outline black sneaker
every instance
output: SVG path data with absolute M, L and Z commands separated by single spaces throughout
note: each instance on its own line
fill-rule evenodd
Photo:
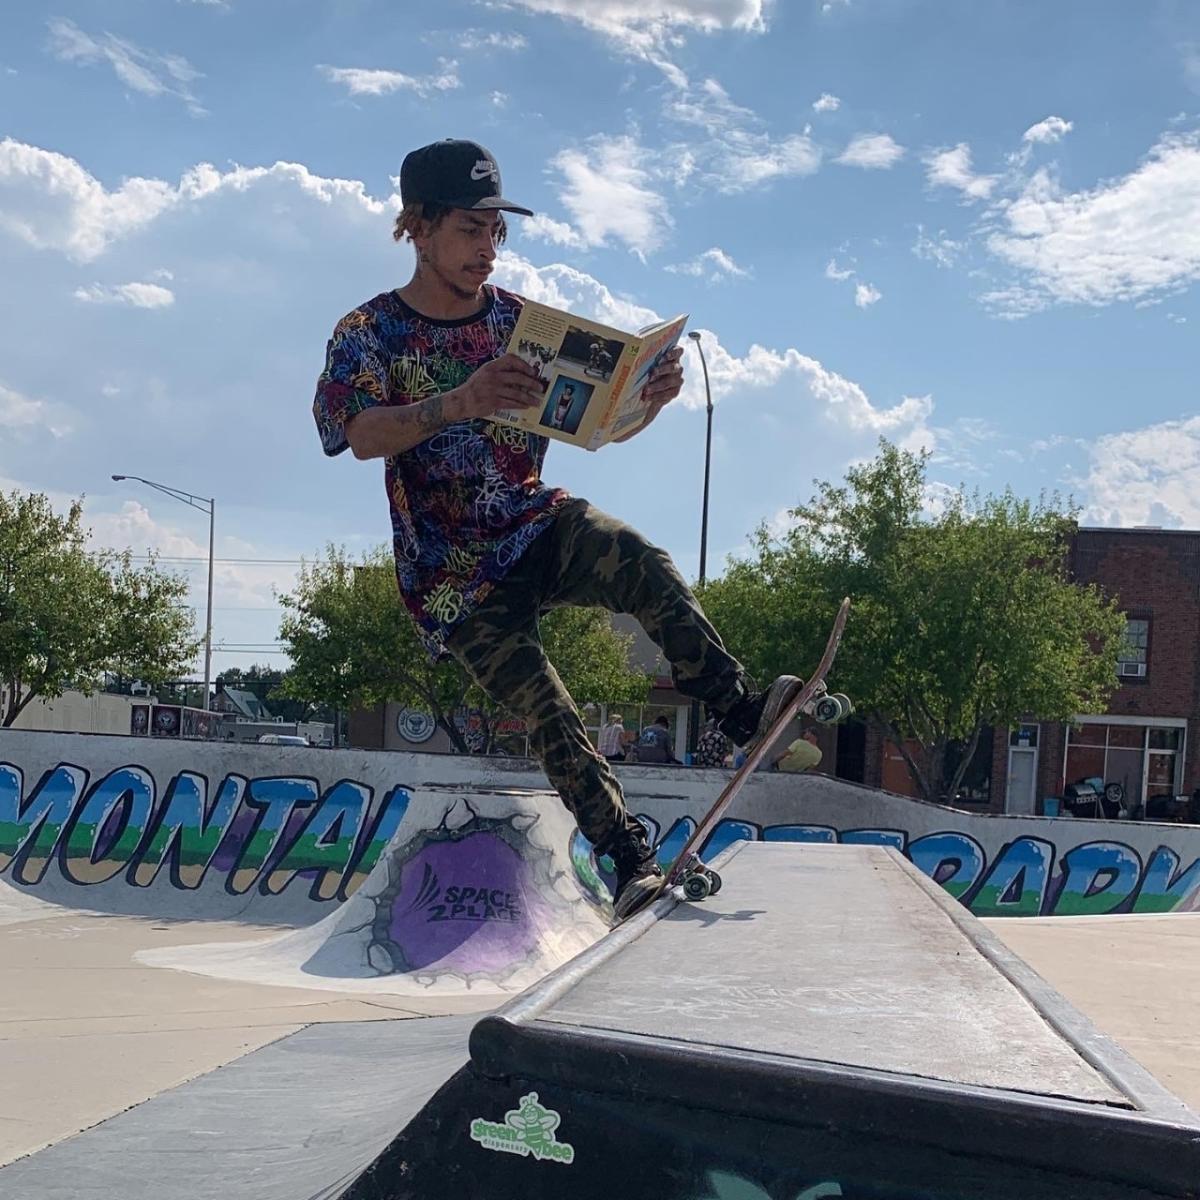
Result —
M 607 840 L 603 848 L 596 847 L 597 856 L 606 852 L 613 860 L 617 877 L 613 901 L 614 917 L 618 922 L 634 912 L 651 898 L 661 885 L 664 874 L 657 863 L 654 849 L 650 845 L 644 828 L 638 821 L 635 828 L 622 828 L 616 836 Z
M 752 692 L 745 696 L 718 721 L 718 729 L 749 754 L 766 734 L 781 712 L 794 698 L 803 685 L 804 680 L 792 675 L 780 675 L 766 691 Z

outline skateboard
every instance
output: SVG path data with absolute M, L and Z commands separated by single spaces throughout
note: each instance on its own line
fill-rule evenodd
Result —
M 802 713 L 823 724 L 835 723 L 843 720 L 853 712 L 852 702 L 843 694 L 826 692 L 825 678 L 835 658 L 845 626 L 850 606 L 850 598 L 846 596 L 841 603 L 822 656 L 811 676 L 792 699 L 780 712 L 771 726 L 734 774 L 666 871 L 658 888 L 622 920 L 627 920 L 676 886 L 681 885 L 685 899 L 699 901 L 717 893 L 722 885 L 720 875 L 700 859 L 699 851 L 749 777 L 761 763 L 790 723 Z

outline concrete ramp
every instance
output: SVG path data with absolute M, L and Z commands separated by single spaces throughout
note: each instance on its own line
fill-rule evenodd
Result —
M 425 814 L 421 825 L 401 826 L 365 881 L 342 905 L 314 924 L 255 943 L 196 945 L 141 952 L 141 963 L 230 979 L 296 987 L 428 995 L 517 993 L 579 954 L 608 931 L 612 905 L 588 850 L 579 851 L 574 822 L 554 793 L 521 789 L 482 791 L 469 797 L 427 790 L 415 792 L 413 809 Z M 440 807 L 441 817 L 435 825 L 427 817 Z
M 402 1200 L 478 1196 L 599 1200 L 620 1196 L 678 1200 L 816 1200 L 827 1197 L 921 1200 L 1033 1200 L 1195 1197 L 1200 1179 L 1200 1122 L 898 854 L 881 848 L 742 845 L 729 857 L 722 894 L 703 906 L 660 904 L 472 1030 L 470 1059 L 346 1193 L 346 1200 Z

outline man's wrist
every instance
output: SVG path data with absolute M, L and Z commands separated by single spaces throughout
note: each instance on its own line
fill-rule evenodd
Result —
M 467 419 L 465 400 L 460 388 L 453 388 L 442 394 L 439 398 L 442 403 L 442 413 L 447 425 Z

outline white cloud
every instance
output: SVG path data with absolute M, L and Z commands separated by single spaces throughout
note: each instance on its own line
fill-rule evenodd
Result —
M 521 50 L 526 48 L 528 44 L 527 40 L 523 35 L 514 33 L 488 32 L 472 29 L 456 35 L 456 43 L 462 50 L 473 51 L 478 49 L 497 50 Z
M 958 488 L 939 481 L 927 480 L 923 485 L 921 510 L 924 517 L 931 520 L 938 520 L 959 500 L 960 492 Z
M 971 166 L 971 152 L 967 143 L 960 143 L 955 147 L 935 152 L 925 158 L 925 162 L 928 168 L 927 177 L 931 186 L 944 186 L 956 188 L 969 200 L 988 199 L 998 182 L 998 176 L 978 175 L 973 172 Z
M 774 136 L 765 130 L 763 121 L 752 110 L 735 103 L 717 80 L 709 78 L 698 85 L 684 87 L 667 103 L 666 114 L 670 119 L 705 130 L 709 138 L 703 142 L 691 141 L 668 157 L 668 161 L 688 163 L 689 175 L 695 175 L 706 186 L 727 194 L 742 192 L 779 178 L 812 174 L 819 168 L 822 153 L 807 133 Z
M 734 102 L 726 90 L 716 79 L 708 78 L 697 85 L 690 85 L 679 90 L 667 105 L 668 116 L 680 122 L 702 128 L 712 137 L 716 138 L 739 131 L 758 120 L 753 110 Z
M 680 31 L 692 29 L 708 33 L 730 30 L 759 33 L 766 29 L 766 16 L 771 0 L 586 0 L 512 0 L 515 4 L 534 12 L 551 14 L 569 20 L 575 20 L 607 37 L 624 52 L 647 59 L 680 82 L 683 74 L 667 60 L 666 53 Z
M 1079 481 L 1087 520 L 1110 526 L 1157 525 L 1200 529 L 1200 415 L 1097 438 L 1089 449 L 1090 462 L 1086 476 Z
M 44 400 L 31 398 L 0 384 L 0 427 L 11 432 L 25 430 L 44 430 L 57 439 L 70 433 L 72 429 L 69 409 L 62 405 L 52 404 Z
M 601 245 L 612 239 L 621 242 L 640 256 L 653 252 L 662 244 L 673 223 L 664 197 L 653 189 L 650 175 L 644 164 L 649 156 L 632 137 L 623 136 L 613 138 L 597 137 L 584 148 L 561 151 L 551 162 L 563 175 L 564 186 L 560 199 L 573 218 L 575 229 L 587 246 Z
M 687 75 L 672 58 L 687 33 L 694 31 L 711 34 L 727 31 L 757 34 L 766 31 L 768 12 L 774 0 L 586 0 L 497 0 L 498 7 L 519 7 L 534 13 L 550 15 L 577 22 L 607 39 L 618 52 L 644 61 L 657 68 L 672 85 L 684 89 L 688 84 Z
M 558 221 L 540 213 L 515 223 L 510 228 L 515 228 L 523 238 L 536 241 L 544 241 L 554 244 L 576 249 L 586 249 L 590 243 L 568 223 Z
M 966 247 L 966 243 L 949 237 L 945 230 L 940 230 L 932 236 L 927 234 L 923 225 L 917 224 L 918 236 L 911 250 L 916 256 L 934 262 L 940 267 L 948 268 L 953 266 Z
M 882 297 L 882 293 L 869 283 L 859 283 L 855 286 L 855 305 L 861 309 L 865 309 L 879 301 Z
M 821 95 L 817 100 L 813 102 L 812 107 L 816 112 L 828 112 L 835 111 L 841 106 L 841 101 L 839 97 L 827 92 Z
M 777 178 L 810 175 L 818 170 L 822 153 L 807 135 L 797 134 L 773 141 L 765 136 L 744 135 L 731 140 L 727 177 L 718 184 L 719 190 L 727 192 L 740 192 Z
M 233 168 L 223 174 L 210 164 L 201 164 L 185 173 L 176 186 L 159 179 L 129 178 L 111 193 L 73 158 L 7 138 L 0 142 L 0 229 L 36 248 L 62 252 L 75 261 L 87 262 L 99 257 L 112 244 L 133 235 L 178 206 L 212 197 L 223 191 L 240 191 L 273 180 L 289 180 L 301 191 L 327 204 L 339 202 L 372 214 L 382 214 L 386 205 L 367 196 L 362 182 L 316 177 L 304 165 L 279 162 L 268 168 Z
M 505 107 L 509 102 L 510 98 L 509 94 L 499 90 L 491 91 L 489 98 L 493 106 L 498 107 Z
M 824 273 L 826 278 L 835 281 L 844 281 L 853 277 L 855 273 L 854 268 L 842 268 L 838 266 L 835 258 L 831 258 L 827 264 Z
M 905 397 L 891 408 L 881 409 L 874 405 L 861 387 L 793 348 L 780 352 L 754 344 L 741 359 L 727 352 L 711 333 L 704 332 L 704 346 L 714 399 L 730 395 L 739 395 L 749 388 L 767 388 L 790 376 L 800 379 L 829 419 L 853 431 L 893 437 L 908 445 L 914 440 L 931 445 L 935 439 L 925 423 L 933 410 L 932 397 Z M 703 396 L 701 387 L 695 395 L 682 397 L 689 407 L 703 407 Z
M 173 305 L 175 297 L 171 290 L 156 284 L 141 282 L 131 282 L 118 285 L 105 285 L 97 284 L 76 289 L 73 296 L 80 301 L 104 304 L 124 305 L 146 309 L 164 308 Z
M 497 259 L 495 279 L 498 284 L 528 298 L 551 306 L 568 310 L 618 328 L 637 329 L 656 322 L 660 319 L 655 311 L 614 293 L 595 277 L 568 265 L 559 263 L 537 266 L 527 259 L 511 250 L 504 250 Z
M 1051 173 L 1043 169 L 1031 177 L 1019 197 L 1004 206 L 1002 224 L 987 239 L 988 250 L 1021 273 L 1023 280 L 986 297 L 1007 316 L 1036 310 L 1052 302 L 1103 305 L 1120 300 L 1135 301 L 1159 299 L 1200 279 L 1200 134 L 1165 136 L 1135 171 L 1086 191 L 1065 193 Z
M 331 82 L 344 86 L 351 95 L 363 95 L 380 96 L 403 90 L 411 91 L 422 97 L 426 97 L 436 92 L 456 89 L 462 86 L 457 70 L 457 63 L 452 60 L 440 59 L 438 73 L 418 77 L 391 70 L 364 68 L 341 68 L 320 64 L 317 69 Z
M 106 62 L 125 86 L 141 94 L 154 97 L 169 95 L 183 101 L 193 115 L 206 115 L 189 85 L 202 76 L 184 57 L 172 54 L 159 54 L 107 33 L 95 38 L 66 18 L 53 18 L 48 22 L 51 52 L 61 61 L 90 65 Z
M 712 284 L 727 278 L 734 277 L 744 278 L 749 277 L 750 272 L 736 263 L 731 256 L 718 247 L 712 247 L 688 262 L 671 265 L 664 268 L 669 272 L 705 279 Z
M 817 404 L 821 413 L 837 426 L 858 434 L 887 435 L 909 448 L 934 445 L 936 438 L 925 422 L 934 409 L 931 396 L 904 397 L 890 409 L 875 406 L 861 387 L 792 347 L 780 352 L 755 344 L 741 358 L 727 351 L 713 331 L 700 329 L 713 399 L 742 398 L 748 389 L 767 389 L 794 377 L 806 387 L 806 399 Z M 498 257 L 496 282 L 533 300 L 573 311 L 618 328 L 636 329 L 660 320 L 660 313 L 618 296 L 591 275 L 560 263 L 540 267 L 507 249 Z M 689 410 L 705 408 L 703 377 L 690 339 L 685 351 L 692 359 L 678 403 Z
M 1027 129 L 1023 135 L 1023 141 L 1030 143 L 1052 144 L 1059 141 L 1069 132 L 1073 129 L 1073 123 L 1057 116 L 1050 116 Z
M 836 161 L 841 164 L 870 169 L 889 169 L 904 156 L 906 150 L 887 134 L 859 134 L 853 138 L 843 153 Z
M 84 498 L 84 520 L 89 529 L 88 546 L 92 549 L 128 550 L 135 555 L 153 554 L 164 559 L 190 559 L 199 561 L 187 564 L 164 561 L 159 565 L 162 570 L 187 577 L 190 584 L 189 602 L 195 613 L 196 630 L 202 635 L 206 598 L 208 545 L 206 536 L 207 516 L 198 517 L 205 531 L 198 538 L 175 522 L 157 517 L 160 501 L 150 499 L 154 512 L 139 500 L 125 499 L 116 511 L 102 506 L 98 499 Z M 230 563 L 217 561 L 214 565 L 214 646 L 223 640 L 220 627 L 228 620 L 220 614 L 234 607 L 271 612 L 277 608 L 276 594 L 294 589 L 297 568 L 279 563 Z M 216 558 L 276 557 L 263 552 L 263 547 L 217 532 Z M 173 500 L 161 498 L 161 510 L 173 513 L 178 506 Z M 219 657 L 214 663 L 214 675 L 224 663 Z M 145 491 L 135 483 L 123 486 Z

